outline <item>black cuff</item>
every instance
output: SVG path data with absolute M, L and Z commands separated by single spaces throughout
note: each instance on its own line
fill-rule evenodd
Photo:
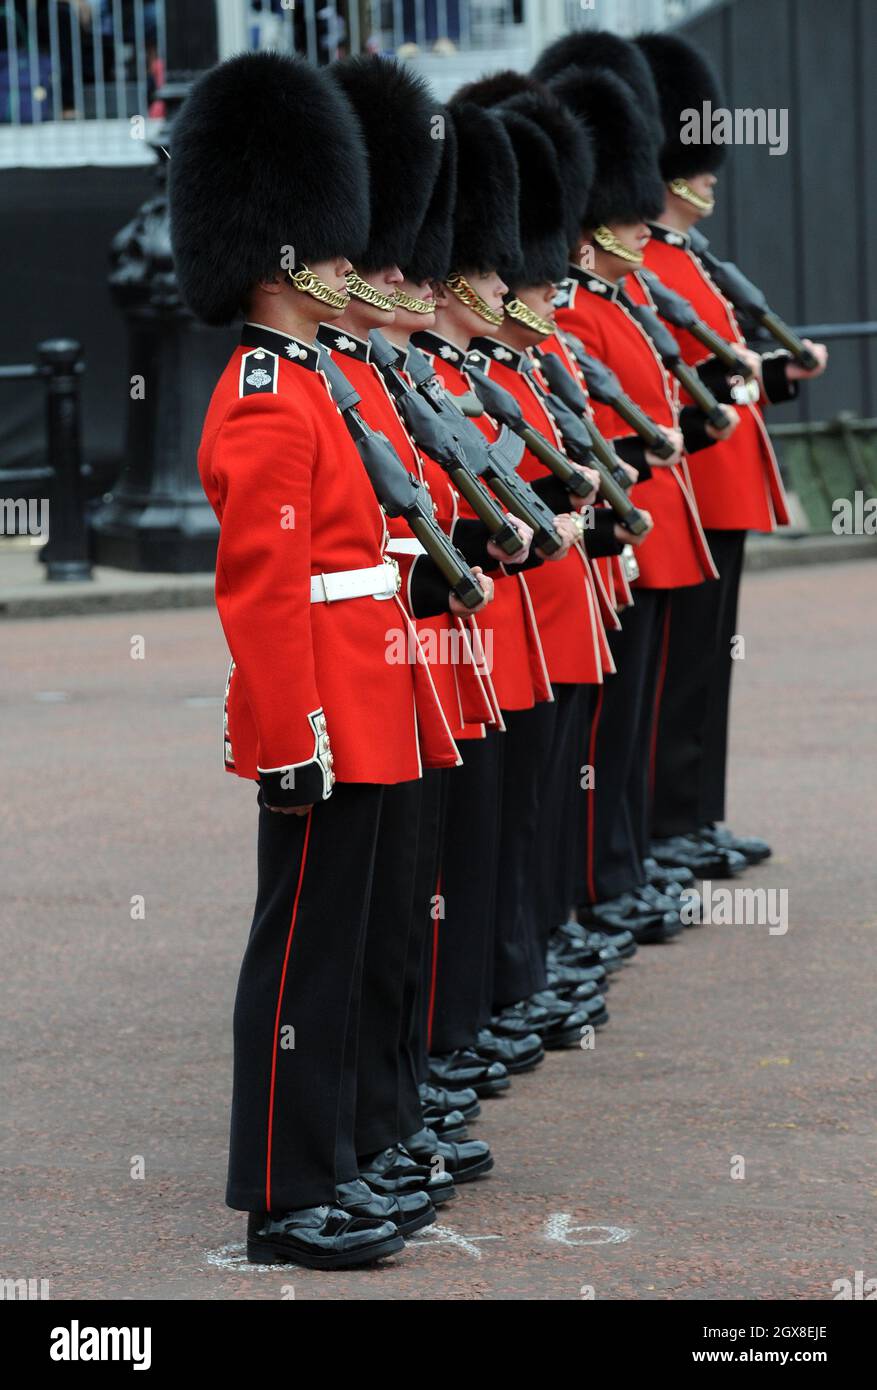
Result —
M 572 504 L 569 492 L 555 476 L 552 474 L 533 481 L 528 484 L 538 496 L 548 505 L 555 514 L 562 514 L 570 512 Z
M 301 766 L 275 771 L 258 773 L 263 804 L 274 807 L 292 807 L 309 806 L 324 800 L 324 774 L 321 765 L 315 760 Z
M 613 511 L 603 507 L 593 509 L 593 525 L 584 531 L 584 547 L 589 557 L 594 558 L 620 554 L 624 548 L 624 543 L 617 538 L 614 531 L 617 519 Z
M 409 590 L 412 615 L 416 618 L 427 618 L 449 612 L 450 594 L 450 587 L 446 578 L 432 559 L 427 555 L 417 555 L 409 575 Z
M 768 354 L 762 356 L 762 381 L 764 394 L 769 404 L 779 404 L 796 399 L 799 393 L 800 382 L 794 380 L 790 381 L 786 374 L 786 366 L 793 360 L 791 354 L 784 350 Z
M 729 379 L 729 370 L 713 355 L 695 369 L 701 380 L 721 404 L 733 404 L 732 388 Z
M 708 423 L 707 418 L 697 406 L 685 406 L 680 413 L 679 426 L 683 435 L 686 452 L 691 454 L 712 446 L 718 442 L 707 433 L 706 427 Z
M 459 518 L 455 523 L 452 534 L 453 543 L 462 554 L 470 566 L 480 566 L 485 572 L 497 568 L 499 563 L 487 550 L 490 535 L 484 523 L 477 519 Z
M 645 441 L 636 435 L 632 435 L 611 440 L 613 449 L 622 461 L 635 468 L 640 482 L 646 481 L 652 476 L 652 469 L 645 456 L 647 447 Z

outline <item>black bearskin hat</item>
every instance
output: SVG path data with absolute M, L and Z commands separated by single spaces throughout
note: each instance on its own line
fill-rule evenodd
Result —
M 723 144 L 682 143 L 680 136 L 683 128 L 682 112 L 693 108 L 700 115 L 704 103 L 709 102 L 714 109 L 723 105 L 723 99 L 717 73 L 704 53 L 689 40 L 668 33 L 644 33 L 635 40 L 650 64 L 660 101 L 662 147 L 660 153 L 661 170 L 666 182 L 678 178 L 690 178 L 700 173 L 716 172 L 723 162 L 726 151 Z
M 561 279 L 567 272 L 569 245 L 566 234 L 564 191 L 555 147 L 550 139 L 538 125 L 506 106 L 499 106 L 497 111 L 512 143 L 518 170 L 518 223 L 520 242 L 520 256 L 503 258 L 496 268 L 511 289 L 542 285 Z
M 458 102 L 454 97 L 449 107 L 454 123 L 458 149 L 457 187 L 451 267 L 456 272 L 475 271 L 483 274 L 519 259 L 517 164 L 509 136 L 497 115 L 470 102 Z
M 442 110 L 423 80 L 409 67 L 394 58 L 366 54 L 337 62 L 329 69 L 357 113 L 368 152 L 370 191 L 370 227 L 367 247 L 356 262 L 357 270 L 370 272 L 394 265 L 402 266 L 410 259 L 416 235 L 425 214 L 442 156 L 441 125 L 435 120 Z
M 547 46 L 534 65 L 533 76 L 545 83 L 568 67 L 608 69 L 622 79 L 633 91 L 641 111 L 648 121 L 658 145 L 663 141 L 658 93 L 649 63 L 633 42 L 611 31 L 587 29 L 571 33 Z
M 442 157 L 437 179 L 434 183 L 428 209 L 418 231 L 415 244 L 409 260 L 400 267 L 407 278 L 417 285 L 429 280 L 443 281 L 450 272 L 457 187 L 457 142 L 453 121 L 443 107 L 440 114 L 444 116 L 443 137 L 440 142 Z
M 170 146 L 169 194 L 172 247 L 181 295 L 194 314 L 208 324 L 226 324 L 235 317 L 253 284 L 280 272 L 285 248 L 292 246 L 296 264 L 325 261 L 341 254 L 355 260 L 363 249 L 368 231 L 368 188 L 366 155 L 356 118 L 342 93 L 322 72 L 300 60 L 269 52 L 239 55 L 214 68 L 197 81 L 175 120 Z
M 572 246 L 580 234 L 594 176 L 594 155 L 586 129 L 557 98 L 545 84 L 516 71 L 506 70 L 487 76 L 460 89 L 459 96 L 483 106 L 502 105 L 502 109 L 516 111 L 540 127 L 553 143 L 564 188 L 564 224 L 567 247 Z
M 596 159 L 596 174 L 582 225 L 590 228 L 613 223 L 629 223 L 656 218 L 664 210 L 665 190 L 658 165 L 656 147 L 648 121 L 638 107 L 633 90 L 610 70 L 571 67 L 551 79 L 551 86 L 556 94 L 588 128 L 594 144 Z

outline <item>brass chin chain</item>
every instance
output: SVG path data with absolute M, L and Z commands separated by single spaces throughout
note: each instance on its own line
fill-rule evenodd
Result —
M 645 261 L 642 252 L 628 250 L 608 227 L 600 226 L 593 231 L 593 238 L 603 250 L 633 265 L 641 265 Z
M 401 290 L 397 290 L 395 303 L 397 307 L 401 308 L 413 313 L 421 315 L 433 314 L 435 310 L 435 302 L 428 302 L 412 296 Z
M 445 283 L 450 290 L 464 304 L 493 326 L 501 325 L 504 315 L 503 311 L 493 310 L 477 293 L 463 276 L 457 273 L 453 273 L 446 278 Z
M 716 201 L 712 198 L 707 199 L 698 194 L 684 179 L 678 178 L 671 181 L 668 185 L 670 192 L 681 198 L 699 211 L 705 213 L 709 213 L 713 211 Z
M 396 306 L 396 294 L 388 295 L 378 290 L 360 277 L 355 271 L 350 271 L 345 278 L 350 295 L 363 302 L 385 311 L 392 312 Z
M 505 311 L 507 315 L 534 331 L 546 337 L 554 332 L 554 324 L 537 313 L 516 297 L 505 301 Z
M 343 310 L 349 304 L 349 294 L 332 289 L 329 285 L 317 276 L 307 266 L 303 265 L 294 274 L 291 270 L 287 272 L 290 280 L 295 288 L 336 309 Z

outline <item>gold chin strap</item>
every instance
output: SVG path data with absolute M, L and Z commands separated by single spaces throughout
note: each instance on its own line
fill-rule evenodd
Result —
M 493 326 L 500 326 L 504 317 L 503 311 L 493 310 L 477 293 L 463 276 L 457 273 L 453 273 L 446 278 L 445 283 L 454 295 L 464 304 Z
M 709 213 L 713 211 L 716 201 L 712 198 L 707 199 L 698 194 L 684 179 L 678 178 L 671 181 L 668 185 L 670 192 L 676 195 L 699 211 L 705 213 Z
M 397 289 L 395 301 L 396 306 L 415 314 L 426 315 L 435 313 L 435 303 L 422 300 Z
M 516 297 L 505 301 L 505 311 L 508 316 L 532 330 L 546 337 L 554 332 L 555 324 L 539 315 L 519 299 Z
M 349 294 L 343 291 L 334 290 L 325 282 L 315 275 L 307 266 L 303 265 L 294 274 L 291 269 L 287 272 L 290 280 L 295 288 L 336 309 L 343 310 L 349 304 Z
M 347 274 L 346 279 L 348 290 L 351 296 L 374 307 L 391 313 L 396 307 L 397 297 L 395 291 L 391 296 L 383 293 L 361 278 L 355 270 Z
M 641 252 L 629 250 L 607 226 L 600 226 L 593 231 L 593 238 L 603 250 L 633 265 L 642 265 L 645 258 Z

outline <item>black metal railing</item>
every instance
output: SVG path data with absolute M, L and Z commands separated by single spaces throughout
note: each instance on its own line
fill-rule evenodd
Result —
M 48 580 L 57 582 L 92 579 L 85 511 L 85 490 L 82 470 L 80 382 L 84 367 L 82 348 L 76 340 L 59 338 L 43 341 L 36 347 L 36 362 L 0 366 L 0 383 L 42 378 L 46 389 L 46 465 L 0 472 L 0 487 L 21 490 L 43 482 L 47 483 L 49 525 L 47 542 L 41 553 Z M 3 517 L 17 516 L 18 498 L 2 498 Z

